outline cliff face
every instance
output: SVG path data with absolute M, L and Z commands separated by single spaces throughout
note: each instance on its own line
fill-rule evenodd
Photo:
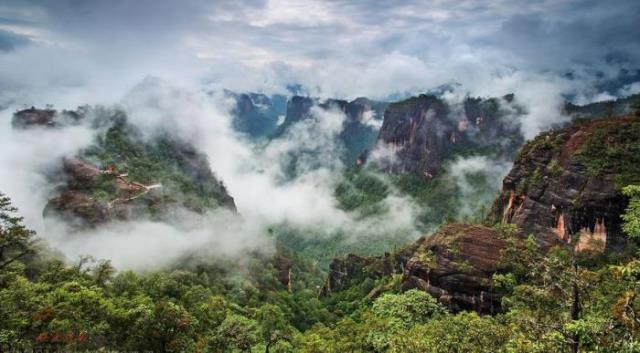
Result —
M 233 126 L 236 130 L 245 134 L 252 138 L 265 138 L 273 134 L 278 127 L 278 120 L 286 115 L 287 97 L 280 95 L 275 95 L 270 97 L 263 94 L 253 93 L 237 93 L 225 90 L 225 94 L 235 100 L 236 104 L 232 111 L 234 117 Z
M 504 180 L 502 192 L 495 202 L 488 218 L 489 223 L 511 223 L 517 225 L 521 236 L 535 235 L 543 252 L 555 245 L 570 244 L 576 251 L 617 252 L 625 250 L 627 238 L 621 231 L 621 216 L 628 203 L 620 189 L 626 185 L 640 183 L 640 116 L 631 115 L 580 123 L 543 133 L 523 147 L 510 172 Z M 508 246 L 504 236 L 493 229 L 478 225 L 448 224 L 430 236 L 421 238 L 398 253 L 389 256 L 364 258 L 353 255 L 332 262 L 326 287 L 329 292 L 349 288 L 351 281 L 368 277 L 379 278 L 402 272 L 401 290 L 419 288 L 430 293 L 454 311 L 473 310 L 483 313 L 492 313 L 500 310 L 500 294 L 493 289 L 492 276 L 503 269 L 502 252 Z
M 473 310 L 483 313 L 492 313 L 500 310 L 500 297 L 492 288 L 492 275 L 501 269 L 501 252 L 506 248 L 506 243 L 497 232 L 485 226 L 460 224 L 451 224 L 443 227 L 431 236 L 423 237 L 395 254 L 388 254 L 378 257 L 363 257 L 351 254 L 344 258 L 335 260 L 331 263 L 328 277 L 324 289 L 325 294 L 347 288 L 355 281 L 360 281 L 366 278 L 379 278 L 396 274 L 402 274 L 401 287 L 403 291 L 416 288 L 426 291 L 439 300 L 453 311 L 466 310 Z
M 503 191 L 493 205 L 490 220 L 495 222 L 512 223 L 518 226 L 522 235 L 533 234 L 544 247 L 574 241 L 577 250 L 618 251 L 624 248 L 626 237 L 622 234 L 620 217 L 628 203 L 619 190 L 625 185 L 640 182 L 640 146 L 637 142 L 640 137 L 640 118 L 632 116 L 587 122 L 544 133 L 525 145 L 503 183 Z
M 418 240 L 416 250 L 405 266 L 402 290 L 418 288 L 426 291 L 446 305 L 453 311 L 466 310 L 472 310 L 483 313 L 493 313 L 500 309 L 500 296 L 493 290 L 492 275 L 501 269 L 501 252 L 506 248 L 507 244 L 495 230 L 479 225 L 452 224 L 444 227 L 429 237 Z
M 315 105 L 321 109 L 339 111 L 346 115 L 338 138 L 345 148 L 345 154 L 342 159 L 348 166 L 356 163 L 358 157 L 373 147 L 376 143 L 378 132 L 378 127 L 387 103 L 374 101 L 364 98 L 358 98 L 352 101 L 333 99 L 323 100 L 300 96 L 292 96 L 287 104 L 286 116 L 284 121 L 273 134 L 271 138 L 277 138 L 286 132 L 289 127 L 298 122 L 311 117 L 311 110 Z
M 117 219 L 123 220 L 144 217 L 155 219 L 164 219 L 172 207 L 183 207 L 196 212 L 203 212 L 210 208 L 222 207 L 235 210 L 233 198 L 228 195 L 224 186 L 211 171 L 207 158 L 187 142 L 177 140 L 168 135 L 145 139 L 135 127 L 127 123 L 126 116 L 121 111 L 97 110 L 91 114 L 91 125 L 104 127 L 97 134 L 95 143 L 76 155 L 65 158 L 59 171 L 49 176 L 61 185 L 47 204 L 44 211 L 45 217 L 55 216 L 60 217 L 80 227 L 93 226 Z M 88 108 L 74 112 L 59 113 L 53 110 L 40 110 L 33 108 L 26 111 L 17 112 L 14 117 L 14 127 L 29 128 L 33 126 L 61 126 L 71 115 L 77 123 L 84 118 Z
M 48 108 L 44 109 L 38 109 L 34 107 L 18 111 L 14 115 L 12 121 L 12 126 L 15 128 L 28 128 L 37 126 L 50 127 L 72 124 L 77 123 L 82 119 L 85 108 L 79 108 L 78 111 L 72 111 L 64 110 L 59 112 L 53 109 Z
M 518 124 L 512 115 L 521 113 L 513 101 L 513 96 L 509 95 L 499 99 L 480 99 L 468 98 L 459 106 L 451 106 L 437 97 L 428 95 L 422 95 L 402 101 L 390 104 L 384 114 L 384 120 L 379 135 L 379 140 L 395 151 L 398 161 L 387 167 L 393 171 L 401 172 L 410 171 L 431 178 L 439 172 L 445 160 L 455 155 L 474 153 L 490 154 L 498 158 L 512 158 L 523 141 Z

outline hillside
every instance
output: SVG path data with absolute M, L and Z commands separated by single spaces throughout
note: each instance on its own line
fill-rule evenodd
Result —
M 529 142 L 521 149 L 485 224 L 448 223 L 412 243 L 392 248 L 380 256 L 350 255 L 333 260 L 326 273 L 307 248 L 290 249 L 297 230 L 268 230 L 276 244 L 274 252 L 248 252 L 240 259 L 222 257 L 208 260 L 187 255 L 171 268 L 140 274 L 128 271 L 117 272 L 107 260 L 82 259 L 72 267 L 41 248 L 5 196 L 0 197 L 0 300 L 0 342 L 3 346 L 57 349 L 123 349 L 167 352 L 190 351 L 231 352 L 250 350 L 292 352 L 442 352 L 575 352 L 574 348 L 597 352 L 630 352 L 640 334 L 634 319 L 639 314 L 637 242 L 640 220 L 640 191 L 625 186 L 638 183 L 638 116 L 626 116 L 580 123 L 546 132 Z M 126 213 L 131 217 L 144 217 L 158 205 L 162 207 L 184 206 L 198 212 L 214 207 L 232 208 L 234 204 L 196 151 L 172 139 L 143 140 L 121 115 L 105 125 L 92 146 L 64 162 L 63 185 L 60 196 L 76 194 L 99 205 L 123 202 L 126 208 L 142 207 L 143 213 Z M 42 111 L 46 119 L 34 118 L 30 109 L 25 127 L 44 125 L 47 129 L 61 127 L 54 113 Z M 336 252 L 335 239 L 306 241 L 318 251 Z M 368 183 L 366 178 L 355 182 L 364 188 L 393 188 L 393 184 Z M 89 221 L 80 211 L 100 209 L 84 205 L 69 212 Z M 140 190 L 158 183 L 163 185 L 160 195 Z M 98 228 L 110 216 L 100 216 L 90 224 Z M 359 179 L 363 173 L 378 173 L 364 167 L 355 173 Z M 179 191 L 164 195 L 164 185 Z M 375 204 L 376 198 L 360 200 Z
M 212 172 L 206 157 L 187 142 L 178 140 L 167 134 L 153 137 L 149 139 L 143 137 L 141 132 L 127 121 L 126 115 L 122 111 L 86 107 L 76 111 L 63 111 L 30 109 L 16 112 L 13 120 L 15 128 L 24 129 L 40 126 L 54 128 L 71 123 L 76 124 L 91 119 L 90 123 L 101 127 L 93 144 L 74 156 L 68 156 L 62 161 L 58 172 L 48 175 L 52 182 L 62 183 L 44 209 L 45 217 L 60 217 L 79 226 L 93 226 L 116 219 L 125 220 L 149 217 L 157 220 L 166 219 L 171 207 L 184 207 L 192 211 L 201 213 L 217 207 L 224 207 L 235 211 L 233 199 Z
M 557 243 L 579 239 L 576 246 L 581 248 L 606 246 L 610 251 L 620 251 L 624 248 L 626 238 L 622 232 L 620 215 L 624 212 L 627 204 L 622 187 L 640 182 L 640 150 L 637 142 L 640 135 L 640 118 L 630 115 L 575 124 L 569 127 L 543 133 L 525 145 L 504 181 L 502 193 L 494 204 L 490 218 L 494 222 L 512 223 L 518 226 L 523 235 L 534 234 L 541 244 L 548 247 Z M 591 241 L 603 243 L 599 245 L 587 245 Z

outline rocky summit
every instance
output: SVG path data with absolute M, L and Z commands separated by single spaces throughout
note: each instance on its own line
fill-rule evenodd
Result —
M 16 112 L 13 119 L 14 127 L 23 129 L 39 126 L 50 128 L 63 126 L 69 122 L 90 124 L 103 127 L 93 144 L 74 156 L 67 156 L 61 162 L 61 167 L 48 176 L 50 181 L 60 183 L 44 210 L 44 216 L 62 218 L 79 227 L 94 226 L 114 220 L 128 220 L 149 217 L 153 219 L 166 218 L 171 207 L 183 207 L 194 212 L 202 213 L 209 209 L 222 207 L 235 211 L 234 201 L 224 186 L 215 176 L 211 170 L 206 156 L 197 150 L 189 143 L 161 133 L 151 139 L 143 138 L 138 128 L 128 123 L 125 115 L 122 111 L 98 108 L 84 107 L 74 111 L 58 111 L 51 109 L 39 109 L 33 108 Z
M 640 150 L 637 143 L 640 132 L 640 118 L 630 115 L 624 117 L 590 121 L 543 133 L 525 145 L 516 160 L 513 167 L 505 179 L 502 192 L 494 203 L 490 220 L 494 222 L 513 223 L 518 227 L 522 235 L 534 235 L 544 247 L 548 248 L 559 243 L 574 242 L 577 249 L 622 251 L 627 238 L 621 230 L 621 216 L 627 205 L 627 198 L 621 193 L 622 187 L 640 181 Z
M 462 103 L 450 104 L 435 96 L 425 94 L 390 104 L 384 115 L 384 120 L 379 135 L 379 140 L 395 152 L 398 160 L 388 164 L 389 169 L 398 172 L 408 171 L 431 178 L 439 174 L 445 161 L 456 155 L 467 155 L 477 153 L 492 155 L 497 159 L 502 158 L 510 159 L 515 153 L 524 140 L 521 134 L 517 116 L 523 113 L 511 94 L 499 99 L 466 98 Z

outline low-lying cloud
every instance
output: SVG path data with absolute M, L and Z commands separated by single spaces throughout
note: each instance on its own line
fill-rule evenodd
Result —
M 559 112 L 568 97 L 579 103 L 640 92 L 638 82 L 620 82 L 621 72 L 636 73 L 640 63 L 639 25 L 640 3 L 633 0 L 606 2 L 591 0 L 547 1 L 427 1 L 413 0 L 390 2 L 319 0 L 220 1 L 188 0 L 183 2 L 147 0 L 114 4 L 101 1 L 5 0 L 0 7 L 0 190 L 12 197 L 30 226 L 43 233 L 41 210 L 51 191 L 44 175 L 64 157 L 91 143 L 95 132 L 86 126 L 20 131 L 10 129 L 11 112 L 23 106 L 53 104 L 60 109 L 85 104 L 121 105 L 132 120 L 148 137 L 165 130 L 191 142 L 206 153 L 216 174 L 225 182 L 241 213 L 240 220 L 229 221 L 230 228 L 247 233 L 246 244 L 260 244 L 268 225 L 282 223 L 323 228 L 329 233 L 337 229 L 348 229 L 356 236 L 402 229 L 412 232 L 415 207 L 409 200 L 393 194 L 385 200 L 389 215 L 364 222 L 337 207 L 332 192 L 342 167 L 339 157 L 340 146 L 331 141 L 344 118 L 340 112 L 312 110 L 313 118 L 292 126 L 284 137 L 265 146 L 253 144 L 232 131 L 229 112 L 233 104 L 222 94 L 203 93 L 225 89 L 287 94 L 289 86 L 298 84 L 302 91 L 314 97 L 391 99 L 415 94 L 446 85 L 456 86 L 454 102 L 466 96 L 497 97 L 513 92 L 527 113 L 518 118 L 526 139 L 564 119 Z M 151 257 L 159 257 L 170 248 L 188 249 L 188 236 L 169 244 L 170 235 L 184 231 L 176 225 L 144 223 L 114 225 L 101 236 L 89 234 L 87 243 L 72 241 L 65 245 L 53 232 L 50 239 L 74 254 L 112 249 L 122 254 L 135 254 L 135 248 L 123 249 L 126 237 L 144 233 L 138 250 Z M 451 167 L 461 190 L 466 190 L 464 173 L 488 173 L 488 177 L 499 179 L 505 167 L 499 162 L 472 159 L 455 162 Z M 193 246 L 205 247 L 216 232 L 185 231 L 193 236 Z M 147 266 L 143 260 L 123 256 L 118 262 L 125 267 Z M 222 241 L 216 246 L 222 253 L 241 251 L 244 247 Z M 213 229 L 220 228 L 219 215 L 205 215 L 202 221 Z M 393 159 L 393 150 L 375 150 L 371 158 Z M 146 234 L 159 234 L 157 246 L 145 248 Z M 297 156 L 294 178 L 283 167 L 291 164 L 291 156 Z M 114 247 L 100 245 L 112 233 Z M 612 83 L 607 90 L 599 88 L 604 81 Z M 230 235 L 219 229 L 220 239 Z

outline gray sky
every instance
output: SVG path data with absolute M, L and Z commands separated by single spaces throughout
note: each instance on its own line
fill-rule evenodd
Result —
M 470 0 L 389 1 L 293 0 L 206 1 L 202 0 L 170 1 L 166 0 L 112 1 L 84 0 L 1 0 L 0 8 L 0 98 L 12 91 L 11 97 L 32 102 L 58 101 L 57 96 L 64 96 L 66 101 L 114 99 L 149 74 L 188 85 L 197 84 L 241 90 L 282 91 L 288 84 L 300 83 L 312 94 L 326 96 L 383 98 L 396 93 L 415 92 L 451 82 L 461 83 L 469 93 L 482 95 L 499 94 L 518 89 L 521 80 L 558 80 L 549 76 L 573 73 L 573 82 L 561 82 L 557 92 L 583 94 L 588 101 L 602 92 L 592 91 L 596 81 L 615 79 L 622 69 L 634 70 L 640 67 L 640 2 L 636 0 L 543 0 L 539 1 L 509 0 L 482 1 Z

